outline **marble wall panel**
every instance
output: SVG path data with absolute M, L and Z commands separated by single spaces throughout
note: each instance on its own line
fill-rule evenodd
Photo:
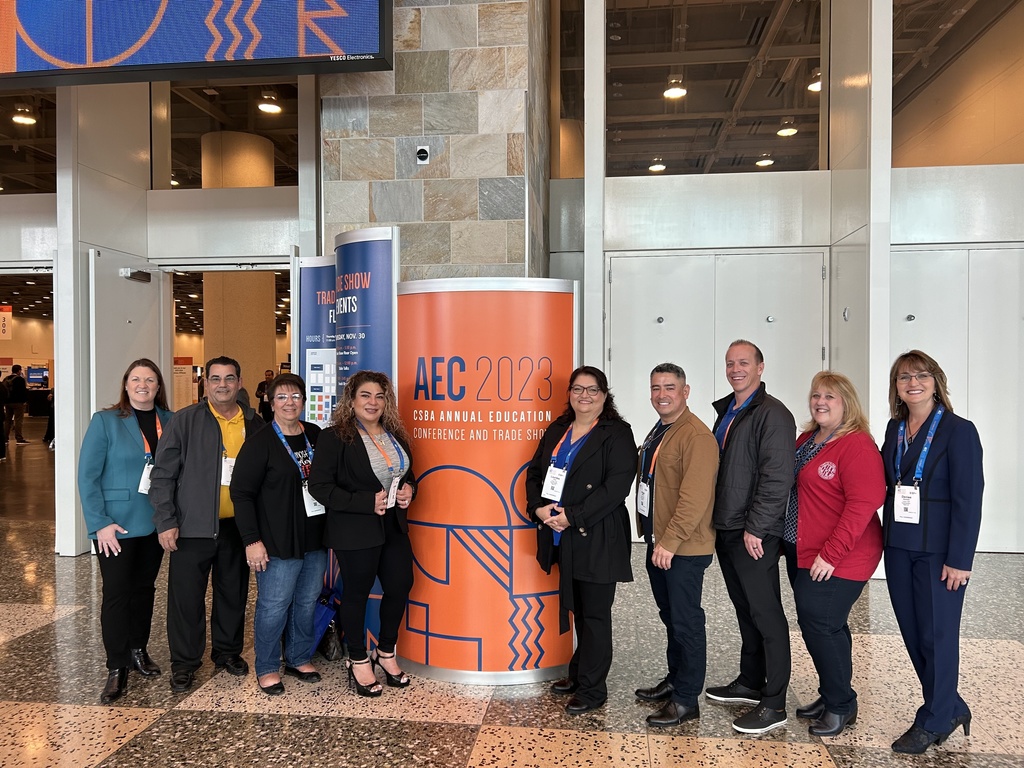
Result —
M 449 91 L 449 54 L 447 50 L 427 51 L 397 52 L 395 56 L 395 92 L 399 94 L 423 94 Z
M 420 8 L 399 8 L 396 4 L 393 14 L 393 43 L 395 51 L 402 51 L 417 50 L 421 48 L 421 35 L 422 13 Z
M 402 266 L 401 271 L 401 277 L 402 281 L 419 280 L 477 277 L 479 272 L 478 266 L 472 265 L 443 264 L 441 265 L 418 265 Z
M 504 222 L 494 221 L 472 221 L 470 222 L 454 222 L 451 226 L 452 264 L 506 264 L 506 227 Z
M 401 261 L 402 265 L 429 265 L 450 263 L 451 259 L 451 227 L 446 223 L 402 223 L 400 230 L 400 239 Z
M 511 263 L 525 263 L 526 257 L 526 228 L 525 221 L 520 220 L 506 222 L 507 242 L 507 261 Z
M 414 136 L 396 138 L 396 174 L 398 178 L 403 179 L 448 178 L 450 169 L 448 145 L 448 139 L 444 136 Z M 416 154 L 419 146 L 429 147 L 429 164 L 418 164 Z
M 479 42 L 480 46 L 493 45 L 521 45 L 527 42 L 527 21 L 528 2 L 523 2 L 485 5 L 479 6 Z
M 343 181 L 333 182 L 328 181 L 323 183 L 324 221 L 341 222 L 359 222 L 368 220 L 369 210 L 368 186 L 366 182 L 347 182 Z
M 472 4 L 443 7 L 427 8 L 422 9 L 422 31 L 420 47 L 424 50 L 447 50 L 463 48 L 474 48 L 477 44 L 477 6 Z
M 483 264 L 478 266 L 478 277 L 489 277 L 493 278 L 510 277 L 526 277 L 524 265 L 516 263 L 508 263 L 504 264 Z
M 449 5 L 449 0 L 394 0 L 394 8 L 413 7 L 444 6 Z
M 322 111 L 321 132 L 322 138 L 341 138 L 364 137 L 368 135 L 368 105 L 366 96 L 349 96 L 347 97 L 326 97 L 322 99 Z
M 450 56 L 450 87 L 452 91 L 476 91 L 497 90 L 506 88 L 506 72 L 505 49 L 498 47 L 452 50 Z
M 490 90 L 480 92 L 479 111 L 479 133 L 521 133 L 524 129 L 525 92 L 521 90 Z
M 374 139 L 350 139 L 341 141 L 341 170 L 343 180 L 386 180 L 395 178 L 395 139 L 385 138 Z
M 504 220 L 523 219 L 525 215 L 525 179 L 521 176 L 479 180 L 479 215 L 482 220 Z
M 527 46 L 510 46 L 505 49 L 505 87 L 511 89 L 526 89 L 528 85 L 528 64 L 529 58 Z
M 371 96 L 368 101 L 370 114 L 369 123 L 369 135 L 383 137 L 418 135 L 422 133 L 423 97 L 419 95 Z
M 341 179 L 340 172 L 340 141 L 332 139 L 323 139 L 321 143 L 321 173 L 323 181 L 337 181 Z
M 478 123 L 478 101 L 477 94 L 471 93 L 427 94 L 423 96 L 423 134 L 475 134 Z
M 474 179 L 439 179 L 425 181 L 423 195 L 423 217 L 425 221 L 446 221 L 478 219 L 478 181 Z
M 507 136 L 498 134 L 481 134 L 483 135 L 451 136 L 451 178 L 480 178 L 507 175 Z
M 511 176 L 516 175 L 525 175 L 525 139 L 523 133 L 515 133 L 507 135 L 507 153 L 508 157 L 507 174 Z
M 417 222 L 423 219 L 422 191 L 422 182 L 413 180 L 386 181 L 370 182 L 368 221 L 375 223 Z

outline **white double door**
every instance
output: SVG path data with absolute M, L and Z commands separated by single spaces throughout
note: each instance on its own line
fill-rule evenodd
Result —
M 980 434 L 984 452 L 985 487 L 979 551 L 1024 552 L 1024 472 L 1020 469 L 1024 454 L 1024 406 L 1020 403 L 1024 372 L 1024 249 L 1010 247 L 985 249 L 940 249 L 893 251 L 891 262 L 891 297 L 890 350 L 892 358 L 909 349 L 920 349 L 936 359 L 945 371 L 955 412 L 973 421 Z

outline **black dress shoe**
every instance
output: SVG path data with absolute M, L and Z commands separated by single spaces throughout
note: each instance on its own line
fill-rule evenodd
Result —
M 815 720 L 820 718 L 826 711 L 824 698 L 819 696 L 814 702 L 804 707 L 797 708 L 795 712 L 798 718 Z
M 579 683 L 567 677 L 554 682 L 551 686 L 552 692 L 557 694 L 566 695 L 575 693 L 579 687 Z
M 305 683 L 318 683 L 322 680 L 320 673 L 315 670 L 303 672 L 294 667 L 285 665 L 284 674 L 294 677 Z
M 261 684 L 258 677 L 257 681 L 258 685 L 263 692 L 271 696 L 282 695 L 285 691 L 284 683 L 280 681 L 266 685 Z
M 152 660 L 145 648 L 131 650 L 131 666 L 142 675 L 148 677 L 157 676 L 161 674 L 161 670 L 157 664 Z
M 857 716 L 857 710 L 855 705 L 851 712 L 844 714 L 839 714 L 828 711 L 824 711 L 821 716 L 812 723 L 809 727 L 809 733 L 814 736 L 824 737 L 825 736 L 838 736 L 848 725 L 852 725 L 856 722 Z
M 123 696 L 127 688 L 127 681 L 129 669 L 126 667 L 109 670 L 106 684 L 101 695 L 100 703 L 107 705 L 111 704 Z
M 671 700 L 665 704 L 661 710 L 647 717 L 646 721 L 649 725 L 657 727 L 665 727 L 674 726 L 699 717 L 699 705 L 687 706 Z
M 177 692 L 184 692 L 190 689 L 194 681 L 194 672 L 189 670 L 181 670 L 172 672 L 170 684 L 172 691 Z
M 576 715 L 584 713 L 598 708 L 604 705 L 605 701 L 595 702 L 587 702 L 574 695 L 573 695 L 566 704 L 565 710 L 567 714 Z
M 249 670 L 248 663 L 237 654 L 231 654 L 220 658 L 215 664 L 217 670 L 225 669 L 231 674 L 235 676 L 243 676 L 247 674 Z
M 939 734 L 928 731 L 915 724 L 890 746 L 894 752 L 906 754 L 923 754 L 931 744 L 942 744 L 948 734 Z
M 639 699 L 646 701 L 653 702 L 665 701 L 671 698 L 672 693 L 674 689 L 672 685 L 667 679 L 664 679 L 655 686 L 646 688 L 640 688 L 635 690 L 635 696 Z

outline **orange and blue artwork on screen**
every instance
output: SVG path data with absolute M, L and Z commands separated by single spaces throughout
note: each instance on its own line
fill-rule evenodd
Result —
M 124 0 L 116 3 L 97 0 L 0 0 L 0 75 L 89 68 L 140 67 L 220 62 L 276 61 L 313 57 L 341 60 L 380 53 L 380 4 L 364 0 L 203 0 Z
M 567 379 L 574 362 L 574 298 L 571 292 L 532 290 L 434 290 L 423 280 L 398 298 L 398 391 L 400 411 L 412 437 L 418 493 L 408 515 L 414 556 L 415 581 L 399 643 L 403 658 L 446 670 L 495 673 L 533 672 L 566 665 L 572 651 L 572 633 L 558 634 L 558 574 L 546 575 L 536 563 L 536 524 L 525 511 L 525 470 L 547 425 L 565 408 Z M 535 287 L 548 281 L 522 281 Z

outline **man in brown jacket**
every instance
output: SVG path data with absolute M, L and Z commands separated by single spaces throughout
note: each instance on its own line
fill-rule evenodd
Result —
M 645 701 L 666 702 L 661 710 L 647 717 L 647 724 L 660 727 L 676 725 L 699 716 L 698 696 L 704 684 L 706 665 L 706 641 L 705 616 L 701 603 L 704 574 L 711 562 L 716 539 L 712 519 L 719 450 L 713 434 L 687 407 L 689 390 L 683 369 L 670 362 L 655 366 L 650 377 L 651 402 L 660 418 L 639 449 L 637 507 L 639 528 L 647 543 L 647 570 L 661 620 L 666 626 L 668 675 L 654 687 L 637 689 L 635 695 Z

